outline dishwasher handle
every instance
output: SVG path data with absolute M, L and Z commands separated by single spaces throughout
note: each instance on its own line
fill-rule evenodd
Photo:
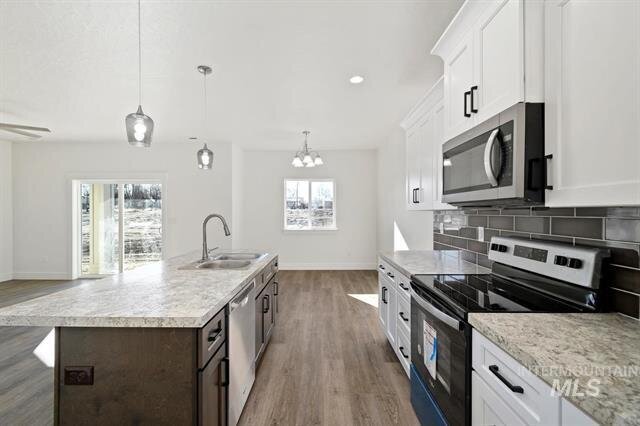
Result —
M 244 288 L 241 292 L 229 305 L 229 312 L 231 312 L 237 308 L 245 306 L 248 302 L 250 293 L 254 290 L 255 286 L 255 279 L 249 285 Z

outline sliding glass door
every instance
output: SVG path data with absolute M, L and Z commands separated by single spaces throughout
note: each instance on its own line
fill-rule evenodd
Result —
M 153 182 L 145 183 L 101 182 L 81 182 L 79 186 L 79 197 L 81 249 L 80 271 L 82 276 L 96 276 L 117 273 L 135 268 L 148 263 L 160 261 L 162 257 L 162 184 Z

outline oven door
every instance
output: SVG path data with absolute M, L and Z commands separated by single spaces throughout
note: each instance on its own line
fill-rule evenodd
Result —
M 470 424 L 470 376 L 471 364 L 470 360 L 471 340 L 470 326 L 424 290 L 412 284 L 411 299 L 411 361 L 418 376 L 450 426 L 464 426 Z

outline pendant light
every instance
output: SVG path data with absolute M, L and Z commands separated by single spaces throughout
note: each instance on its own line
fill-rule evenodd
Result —
M 143 112 L 141 105 L 142 92 L 141 73 L 141 5 L 140 0 L 138 0 L 138 33 L 139 77 L 138 81 L 139 87 L 139 105 L 137 111 L 126 116 L 125 121 L 127 137 L 130 145 L 138 147 L 148 147 L 151 145 L 154 123 L 152 119 Z
M 197 154 L 198 167 L 201 169 L 208 170 L 212 168 L 213 159 L 214 155 L 212 151 L 208 149 L 206 142 L 203 148 L 198 151 Z M 203 124 L 203 132 L 206 128 L 207 118 L 207 106 L 206 83 L 206 76 L 212 73 L 212 68 L 205 65 L 201 65 L 196 68 L 203 76 L 204 95 Z
M 299 168 L 304 167 L 310 168 L 312 167 L 319 166 L 324 164 L 320 154 L 314 151 L 311 151 L 308 147 L 308 136 L 310 132 L 306 130 L 302 132 L 305 136 L 304 145 L 302 151 L 298 151 L 294 156 L 291 163 L 293 167 Z

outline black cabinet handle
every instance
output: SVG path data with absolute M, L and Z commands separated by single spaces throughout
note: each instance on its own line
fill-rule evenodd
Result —
M 407 318 L 404 316 L 404 312 L 400 312 L 399 315 L 402 320 L 406 322 L 409 322 L 409 318 Z
M 387 274 L 390 278 L 394 279 L 392 278 L 395 278 L 394 274 L 390 272 L 387 272 Z
M 381 264 L 380 263 L 379 267 L 381 270 L 385 270 L 385 267 Z
M 465 92 L 464 93 L 464 106 L 463 104 L 464 112 L 464 116 L 467 117 L 471 117 L 471 114 L 467 112 L 468 97 L 470 96 L 471 92 L 469 91 Z
M 511 384 L 508 380 L 499 373 L 499 367 L 496 365 L 489 365 L 489 370 L 504 384 L 513 392 L 515 393 L 519 393 L 523 394 L 524 392 L 523 388 L 520 386 L 515 386 Z
M 387 304 L 388 303 L 385 297 L 386 295 L 387 288 L 386 287 L 382 287 L 382 293 L 381 295 L 383 303 Z
M 475 92 L 478 88 L 477 84 L 476 86 L 472 86 L 470 90 L 470 100 L 471 98 L 470 105 L 470 109 L 472 113 L 476 113 L 478 112 L 477 108 L 474 107 L 474 90 Z
M 264 295 L 262 301 L 263 310 L 263 314 L 264 314 L 268 313 L 269 309 L 269 295 Z M 265 302 L 267 303 L 266 308 L 265 306 Z
M 279 291 L 279 284 L 276 280 L 274 283 L 274 296 L 277 296 Z
M 219 325 L 219 327 L 215 329 L 210 331 L 207 338 L 208 342 L 214 342 L 221 336 L 222 332 L 222 329 Z
M 413 196 L 411 197 L 413 198 L 412 201 L 415 205 L 416 204 L 420 202 L 419 197 L 420 194 L 419 193 L 420 188 L 418 187 L 419 188 L 414 188 L 412 191 Z
M 543 170 L 545 186 L 544 186 L 546 190 L 553 190 L 553 185 L 549 185 L 548 182 L 548 161 L 552 159 L 553 159 L 553 154 L 549 154 L 544 156 L 545 161 L 544 164 Z
M 229 370 L 228 366 L 229 362 L 228 358 L 223 358 L 220 363 L 221 367 L 220 378 L 220 385 L 226 388 L 229 384 Z
M 403 346 L 399 346 L 399 350 L 404 358 L 407 359 L 409 359 L 409 356 L 404 353 L 404 348 Z
M 399 285 L 401 289 L 402 287 L 402 289 L 407 291 L 410 289 L 403 284 L 405 283 L 400 282 Z
M 414 189 L 416 188 L 412 189 L 412 203 L 416 204 L 416 189 Z

